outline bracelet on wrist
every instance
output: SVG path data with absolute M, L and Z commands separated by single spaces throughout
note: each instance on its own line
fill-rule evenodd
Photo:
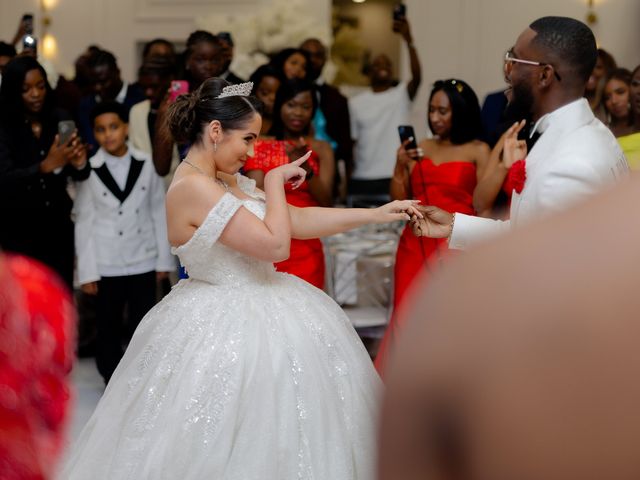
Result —
M 455 211 L 452 215 L 452 219 L 449 228 L 449 233 L 447 237 L 447 243 L 449 243 L 451 239 L 453 232 L 455 222 L 455 218 L 456 214 Z

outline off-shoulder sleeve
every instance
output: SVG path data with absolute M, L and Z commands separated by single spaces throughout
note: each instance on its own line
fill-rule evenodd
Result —
M 186 248 L 192 249 L 207 248 L 211 247 L 219 238 L 228 223 L 242 205 L 242 201 L 227 191 L 211 210 L 201 225 L 196 230 L 190 240 L 186 243 L 178 247 L 172 248 L 172 253 L 177 254 L 181 253 Z

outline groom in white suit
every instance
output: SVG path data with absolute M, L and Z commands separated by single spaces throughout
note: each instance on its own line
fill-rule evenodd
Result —
M 628 164 L 613 135 L 593 114 L 583 95 L 587 80 L 596 62 L 597 50 L 595 39 L 590 29 L 578 20 L 562 17 L 544 17 L 533 22 L 518 38 L 515 44 L 505 56 L 505 77 L 510 89 L 506 92 L 510 102 L 510 106 L 532 120 L 530 139 L 539 138 L 527 156 L 525 142 L 514 139 L 505 143 L 505 155 L 520 156 L 513 160 L 526 159 L 526 178 L 522 191 L 513 193 L 510 211 L 510 220 L 505 222 L 448 212 L 432 206 L 422 207 L 425 219 L 414 219 L 414 232 L 419 235 L 437 238 L 449 238 L 449 248 L 464 249 L 510 228 L 567 207 L 628 175 Z

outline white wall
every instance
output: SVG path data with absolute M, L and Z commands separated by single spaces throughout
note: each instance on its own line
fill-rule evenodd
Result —
M 587 11 L 587 0 L 405 0 L 414 38 L 422 64 L 423 80 L 419 95 L 415 102 L 413 122 L 418 132 L 426 132 L 426 103 L 431 86 L 435 80 L 456 77 L 466 80 L 474 89 L 482 101 L 486 93 L 503 88 L 502 59 L 504 53 L 515 41 L 518 35 L 535 19 L 547 15 L 569 16 L 584 21 Z M 640 29 L 637 24 L 640 17 L 640 2 L 636 0 L 598 0 L 595 7 L 599 20 L 593 29 L 599 44 L 614 55 L 620 65 L 632 68 L 640 63 Z M 404 47 L 401 55 L 403 77 L 408 78 L 407 56 Z
M 414 125 L 420 132 L 425 130 L 426 99 L 432 83 L 437 79 L 455 76 L 467 80 L 482 99 L 486 93 L 503 87 L 502 72 L 502 55 L 533 19 L 546 15 L 565 15 L 584 20 L 587 10 L 587 0 L 406 0 L 414 38 L 423 66 L 423 82 L 415 106 Z M 50 30 L 58 40 L 59 53 L 53 64 L 62 72 L 68 72 L 75 58 L 89 43 L 96 43 L 113 51 L 117 55 L 124 78 L 133 79 L 137 62 L 135 48 L 137 42 L 160 36 L 183 41 L 196 26 L 195 18 L 215 12 L 240 15 L 252 13 L 279 0 L 46 0 L 56 4 L 51 11 L 52 23 Z M 631 68 L 640 62 L 640 30 L 636 26 L 640 15 L 640 0 L 596 0 L 596 11 L 600 19 L 594 30 L 601 46 L 612 52 L 621 64 Z M 25 11 L 36 12 L 36 28 L 39 28 L 38 13 L 39 0 L 0 0 L 0 38 L 8 39 L 12 37 L 19 19 Z M 330 25 L 331 0 L 305 0 L 310 15 Z M 398 41 L 396 36 L 382 27 L 377 32 L 382 42 Z M 406 48 L 401 45 L 402 77 L 408 77 Z M 378 44 L 371 39 L 372 50 L 377 52 Z
M 138 60 L 136 56 L 136 44 L 157 37 L 161 37 L 184 42 L 190 32 L 196 29 L 196 17 L 208 16 L 214 13 L 240 15 L 254 14 L 261 8 L 272 4 L 275 0 L 46 0 L 54 5 L 50 14 L 52 21 L 49 31 L 56 37 L 58 45 L 58 55 L 52 59 L 55 67 L 63 73 L 69 73 L 76 57 L 90 44 L 97 44 L 111 51 L 117 56 L 124 79 L 133 80 Z M 41 36 L 39 0 L 0 0 L 0 37 L 6 41 L 12 38 L 22 14 L 26 12 L 35 12 L 35 36 Z M 329 28 L 331 15 L 331 0 L 303 0 L 310 16 Z

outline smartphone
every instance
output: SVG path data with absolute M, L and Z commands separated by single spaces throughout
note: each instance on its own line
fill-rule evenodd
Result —
M 22 40 L 22 44 L 23 50 L 32 49 L 34 52 L 37 51 L 37 39 L 33 36 L 31 34 L 27 34 L 23 36 Z
M 402 3 L 398 3 L 394 5 L 393 12 L 393 19 L 394 21 L 401 20 L 405 19 L 406 15 L 406 5 Z
M 171 103 L 175 102 L 178 96 L 189 93 L 189 85 L 187 81 L 181 80 L 175 80 L 171 81 L 170 88 L 170 92 L 169 94 Z
M 417 148 L 416 136 L 413 127 L 410 125 L 398 125 L 398 131 L 400 138 L 401 144 L 407 140 L 411 140 L 404 148 L 408 150 Z
M 22 16 L 22 23 L 24 24 L 25 32 L 25 33 L 29 35 L 33 34 L 33 18 L 34 18 L 33 14 L 27 13 Z
M 62 145 L 67 143 L 71 137 L 76 128 L 74 121 L 70 120 L 59 121 L 58 125 L 59 145 Z

